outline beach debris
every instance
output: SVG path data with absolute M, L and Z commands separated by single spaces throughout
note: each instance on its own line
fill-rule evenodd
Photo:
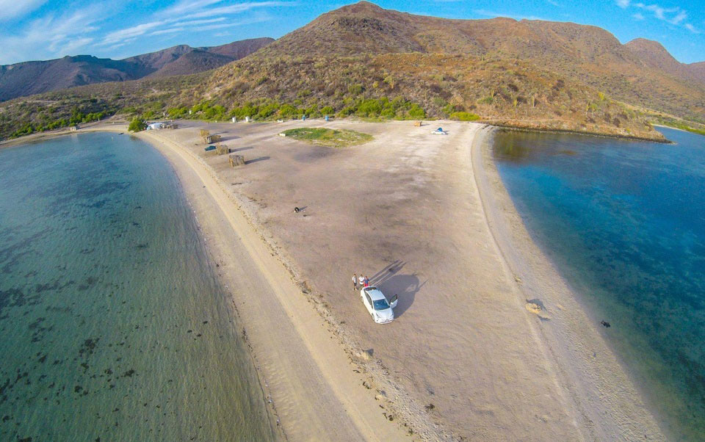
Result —
M 357 351 L 355 354 L 356 357 L 364 361 L 370 361 L 372 358 L 374 351 L 373 349 L 369 349 L 365 350 Z
M 527 310 L 535 314 L 540 314 L 542 310 L 541 306 L 535 303 L 527 302 L 526 306 L 525 306 Z
M 543 303 L 540 299 L 533 299 L 531 300 L 526 300 L 525 308 L 530 312 L 535 314 L 542 320 L 548 320 L 552 319 L 545 313 L 546 309 Z
M 599 323 L 602 325 L 607 328 L 611 327 L 611 324 L 608 322 L 603 320 Z
M 433 403 L 429 403 L 429 405 L 426 405 L 425 408 L 427 411 L 431 411 L 431 410 L 435 409 L 435 405 Z
M 294 210 L 295 213 L 298 213 L 302 210 L 298 207 L 295 207 Z

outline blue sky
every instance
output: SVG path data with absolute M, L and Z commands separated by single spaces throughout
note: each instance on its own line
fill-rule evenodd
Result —
M 81 0 L 0 0 L 0 65 L 23 61 L 56 58 L 66 55 L 88 54 L 117 59 L 158 50 L 178 44 L 197 46 L 214 46 L 242 39 L 268 36 L 276 38 L 304 25 L 323 13 L 352 2 L 343 1 L 337 2 L 294 0 L 271 1 L 195 0 L 158 1 L 154 0 Z M 480 19 L 498 16 L 573 22 L 598 26 L 609 31 L 624 43 L 638 36 L 659 41 L 681 62 L 690 63 L 705 60 L 705 2 L 696 0 L 597 0 L 593 1 L 555 0 L 494 1 L 430 0 L 424 1 L 380 0 L 374 2 L 382 7 L 418 14 L 465 19 Z

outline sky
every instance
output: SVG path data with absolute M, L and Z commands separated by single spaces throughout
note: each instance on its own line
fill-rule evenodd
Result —
M 221 0 L 80 0 L 0 0 L 0 64 L 10 64 L 23 61 L 51 59 L 71 55 L 91 54 L 100 57 L 118 59 L 155 51 L 179 44 L 187 44 L 194 47 L 220 45 L 247 38 L 268 37 L 278 38 L 306 24 L 322 14 L 355 1 L 282 0 L 278 1 L 257 0 L 247 1 Z M 496 0 L 492 1 L 442 0 L 376 0 L 381 7 L 417 14 L 460 19 L 483 19 L 501 16 L 517 19 L 534 19 L 571 22 L 602 27 L 612 33 L 623 43 L 638 37 L 659 41 L 678 60 L 684 63 L 705 61 L 705 3 L 701 0 L 589 0 Z

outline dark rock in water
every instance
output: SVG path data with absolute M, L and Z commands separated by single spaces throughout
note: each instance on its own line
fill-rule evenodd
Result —
M 602 325 L 607 328 L 611 327 L 611 324 L 610 323 L 603 320 L 599 323 Z

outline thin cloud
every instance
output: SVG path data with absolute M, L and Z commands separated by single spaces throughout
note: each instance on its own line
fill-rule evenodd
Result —
M 27 59 L 27 54 L 31 54 L 38 59 L 47 58 L 53 58 L 82 49 L 93 42 L 93 38 L 89 35 L 99 30 L 98 23 L 103 19 L 101 9 L 97 6 L 84 8 L 74 12 L 61 15 L 48 15 L 31 21 L 21 32 L 8 36 L 0 36 L 0 45 L 3 49 L 0 53 L 0 63 L 9 63 Z
M 620 7 L 624 9 L 632 7 L 640 10 L 649 12 L 658 20 L 677 26 L 682 26 L 686 29 L 695 33 L 699 33 L 699 31 L 691 24 L 686 21 L 688 17 L 687 11 L 679 7 L 666 8 L 656 4 L 646 4 L 641 2 L 633 3 L 629 0 L 616 0 L 616 4 Z M 641 13 L 637 13 L 631 16 L 638 20 L 644 20 L 646 17 Z
M 686 29 L 695 34 L 701 34 L 701 31 L 700 31 L 692 25 L 690 23 L 686 23 L 684 26 Z
M 178 28 L 173 28 L 155 31 L 148 34 L 148 35 L 153 36 L 169 34 L 181 32 L 185 30 L 184 28 L 180 27 Z
M 531 20 L 548 21 L 547 19 L 539 17 L 533 16 L 514 15 L 506 14 L 499 13 L 482 9 L 477 10 L 472 11 L 478 15 L 488 17 L 502 17 L 509 18 L 517 20 L 524 20 L 522 19 Z
M 221 3 L 223 0 L 182 0 L 173 6 L 164 10 L 163 14 L 171 16 L 176 15 L 181 15 L 192 11 L 198 9 L 202 9 L 214 4 Z
M 252 10 L 268 8 L 279 6 L 292 6 L 297 3 L 291 2 L 271 1 L 242 3 L 228 6 L 218 6 L 223 0 L 183 0 L 174 6 L 158 12 L 153 15 L 162 19 L 114 31 L 105 36 L 97 46 L 111 46 L 125 39 L 148 35 L 152 36 L 178 33 L 177 30 L 197 32 L 260 22 L 269 20 L 268 15 L 265 19 L 260 15 L 248 20 L 242 20 L 214 26 L 210 24 L 223 22 L 227 20 L 227 16 L 239 14 Z M 180 17 L 172 17 L 176 15 Z
M 192 26 L 196 25 L 207 24 L 223 21 L 227 19 L 224 17 L 220 17 L 218 18 L 202 20 L 183 21 L 177 22 L 172 24 L 172 26 Z
M 47 0 L 0 0 L 0 22 L 24 16 L 34 11 L 46 3 Z
M 154 22 L 146 23 L 112 32 L 107 35 L 99 45 L 110 45 L 126 39 L 143 35 L 155 28 L 165 24 L 165 21 Z
M 238 14 L 255 9 L 268 8 L 282 6 L 293 6 L 297 3 L 290 2 L 272 1 L 266 2 L 259 2 L 243 3 L 234 5 L 212 8 L 189 14 L 184 18 L 190 19 L 195 18 L 201 18 L 222 15 L 229 15 Z

